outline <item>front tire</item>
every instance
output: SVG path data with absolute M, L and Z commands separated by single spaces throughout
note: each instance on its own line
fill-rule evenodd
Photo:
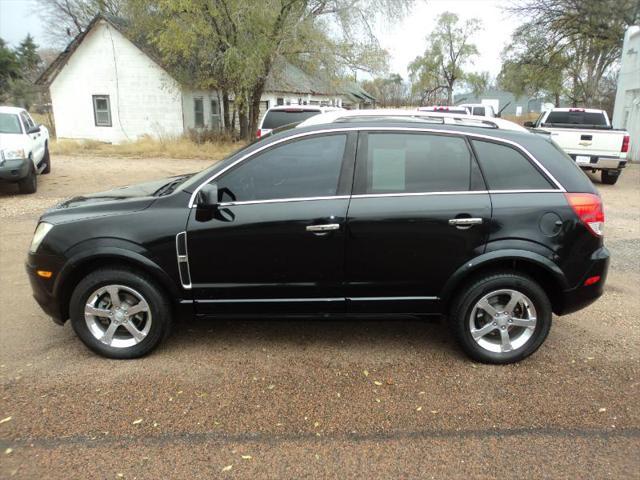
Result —
M 23 194 L 34 194 L 37 190 L 37 174 L 31 158 L 29 158 L 30 166 L 28 175 L 24 178 L 18 182 L 19 191 Z
M 606 170 L 602 170 L 601 173 L 601 180 L 603 184 L 612 185 L 614 185 L 618 180 L 620 176 L 619 172 L 616 172 L 616 174 L 612 174 L 611 172 Z
M 481 277 L 463 287 L 463 292 L 453 301 L 450 318 L 450 326 L 455 337 L 460 346 L 469 357 L 482 363 L 503 364 L 518 362 L 536 351 L 546 339 L 552 323 L 552 309 L 548 297 L 539 284 L 529 277 L 518 273 L 500 272 Z
M 70 302 L 70 315 L 73 329 L 87 347 L 105 357 L 120 359 L 138 358 L 150 352 L 168 335 L 171 324 L 171 305 L 163 291 L 152 279 L 141 272 L 124 269 L 98 269 L 79 282 L 72 295 Z

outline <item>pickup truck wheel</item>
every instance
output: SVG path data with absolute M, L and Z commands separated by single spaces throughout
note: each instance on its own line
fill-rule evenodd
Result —
M 30 162 L 30 169 L 28 175 L 24 178 L 18 182 L 19 189 L 20 193 L 27 194 L 31 194 L 37 192 L 37 176 L 31 156 L 28 161 Z
M 48 146 L 48 142 L 45 145 L 45 150 L 43 158 L 43 161 L 45 165 L 45 167 L 41 173 L 44 174 L 49 174 L 51 171 L 51 161 L 50 154 Z
M 607 170 L 602 170 L 601 173 L 601 180 L 603 184 L 613 185 L 617 182 L 619 177 L 620 177 L 620 173 L 618 171 L 614 174 Z
M 81 280 L 74 290 L 70 302 L 70 318 L 73 329 L 87 347 L 106 357 L 120 359 L 128 359 L 140 357 L 150 352 L 166 337 L 170 329 L 172 308 L 163 291 L 152 280 L 142 273 L 133 270 L 108 268 L 96 270 Z
M 504 364 L 520 361 L 535 352 L 545 340 L 550 330 L 552 319 L 552 311 L 550 302 L 544 290 L 532 279 L 519 273 L 503 272 L 481 277 L 463 287 L 462 292 L 453 302 L 450 318 L 450 325 L 457 341 L 466 354 L 472 358 L 483 363 Z

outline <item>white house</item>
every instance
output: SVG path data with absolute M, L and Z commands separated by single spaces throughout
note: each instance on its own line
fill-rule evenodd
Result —
M 84 32 L 77 36 L 40 76 L 37 83 L 49 86 L 53 113 L 58 138 L 89 139 L 113 143 L 134 140 L 144 135 L 155 137 L 179 136 L 192 129 L 217 129 L 222 127 L 222 104 L 219 92 L 189 89 L 177 82 L 150 48 L 131 37 L 122 21 L 111 17 L 99 15 L 93 19 Z M 346 92 L 341 92 L 327 83 L 312 77 L 290 63 L 281 60 L 275 64 L 267 80 L 261 103 L 261 112 L 274 105 L 309 104 L 341 106 L 343 101 L 350 98 Z
M 630 26 L 626 32 L 623 45 L 620 69 L 612 122 L 615 128 L 623 128 L 629 131 L 631 141 L 630 142 L 629 159 L 633 161 L 640 161 L 640 26 Z

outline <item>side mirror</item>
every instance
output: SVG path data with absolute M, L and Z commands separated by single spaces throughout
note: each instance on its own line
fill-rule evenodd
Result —
M 210 183 L 203 186 L 198 193 L 196 197 L 196 204 L 198 208 L 211 209 L 215 208 L 218 204 L 218 188 L 216 183 Z
M 41 130 L 39 125 L 36 125 L 36 126 L 29 128 L 27 132 L 29 134 L 39 133 L 40 131 Z
M 535 123 L 531 121 L 527 121 L 525 122 L 524 123 L 524 127 L 531 128 L 532 128 L 536 125 L 533 124 Z

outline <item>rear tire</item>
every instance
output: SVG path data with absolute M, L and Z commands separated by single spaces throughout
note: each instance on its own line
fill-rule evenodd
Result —
M 171 305 L 162 289 L 148 276 L 138 271 L 108 268 L 94 271 L 79 282 L 70 298 L 70 316 L 73 329 L 87 347 L 99 354 L 109 358 L 122 359 L 138 358 L 152 351 L 169 333 L 172 320 L 172 310 Z
M 43 162 L 45 163 L 45 167 L 41 173 L 44 174 L 49 174 L 51 171 L 51 159 L 49 150 L 48 146 L 48 142 L 45 145 L 45 150 L 43 158 Z
M 611 172 L 606 170 L 602 170 L 601 173 L 601 180 L 603 184 L 612 185 L 613 185 L 617 182 L 619 177 L 620 177 L 620 173 L 615 174 L 611 174 Z
M 30 166 L 29 174 L 24 178 L 18 182 L 19 191 L 23 194 L 34 194 L 37 190 L 37 174 L 31 158 L 29 158 Z
M 502 364 L 518 362 L 535 352 L 547 338 L 552 322 L 552 309 L 548 297 L 542 288 L 532 279 L 519 273 L 499 272 L 480 277 L 463 287 L 458 297 L 453 301 L 449 321 L 453 334 L 463 351 L 474 360 L 485 363 Z

